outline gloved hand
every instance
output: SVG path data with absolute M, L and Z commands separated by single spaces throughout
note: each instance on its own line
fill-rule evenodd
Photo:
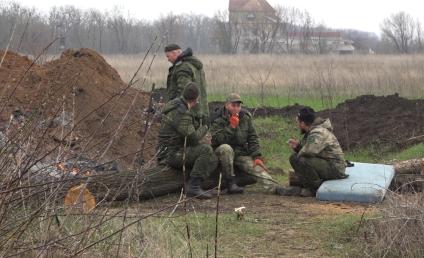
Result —
M 258 166 L 265 170 L 267 173 L 268 171 L 268 170 L 265 165 L 262 159 L 260 158 L 256 158 L 254 161 L 254 166 L 252 167 L 256 168 Z
M 232 115 L 230 118 L 230 127 L 234 129 L 237 128 L 240 122 L 240 120 L 238 116 L 239 115 Z

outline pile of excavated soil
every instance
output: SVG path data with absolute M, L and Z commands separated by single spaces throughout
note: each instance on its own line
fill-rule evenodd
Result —
M 136 152 L 140 149 L 144 127 L 143 113 L 149 101 L 149 95 L 127 86 L 121 79 L 117 71 L 108 64 L 100 54 L 88 49 L 79 50 L 67 50 L 56 60 L 40 65 L 34 65 L 27 71 L 33 62 L 27 58 L 11 52 L 7 54 L 0 69 L 0 129 L 4 130 L 9 124 L 10 115 L 14 113 L 22 114 L 27 121 L 35 118 L 40 125 L 34 128 L 42 130 L 42 126 L 47 127 L 47 139 L 45 145 L 50 148 L 58 144 L 67 144 L 72 141 L 72 153 L 85 155 L 102 162 L 119 158 L 123 166 L 131 163 Z M 153 124 L 149 132 L 145 145 L 144 160 L 148 160 L 153 156 L 155 149 L 155 140 L 153 136 L 158 129 L 158 125 Z M 74 132 L 65 137 L 74 125 Z M 0 58 L 4 53 L 0 52 Z
M 318 114 L 322 117 L 327 117 L 331 119 L 336 135 L 344 148 L 345 149 L 365 148 L 373 145 L 383 147 L 404 147 L 413 144 L 424 142 L 424 137 L 418 137 L 424 135 L 424 100 L 411 100 L 400 97 L 397 94 L 389 96 L 375 96 L 371 95 L 361 96 L 355 99 L 347 101 L 338 105 L 335 109 L 323 111 Z
M 370 147 L 371 146 L 389 148 L 403 148 L 410 145 L 424 142 L 424 100 L 411 100 L 400 97 L 397 94 L 389 96 L 377 96 L 371 95 L 361 96 L 343 103 L 339 104 L 336 108 L 318 112 L 318 116 L 331 119 L 335 133 L 344 149 L 347 150 Z M 281 116 L 292 120 L 303 106 L 296 104 L 296 105 L 279 108 L 271 108 L 267 107 L 255 108 L 247 108 L 255 117 L 272 116 Z M 224 104 L 221 102 L 214 102 L 210 104 L 211 111 Z

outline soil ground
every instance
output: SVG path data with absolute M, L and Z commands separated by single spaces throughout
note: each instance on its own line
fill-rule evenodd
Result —
M 219 236 L 220 246 L 220 257 L 346 257 L 358 254 L 355 232 L 360 225 L 361 217 L 364 213 L 368 216 L 374 212 L 377 206 L 351 203 L 337 203 L 319 202 L 314 198 L 284 197 L 264 194 L 254 188 L 241 195 L 228 195 L 224 193 L 220 200 L 220 225 L 222 232 Z M 195 214 L 199 217 L 209 216 L 213 220 L 216 209 L 216 199 L 202 201 L 190 201 L 188 205 L 190 214 Z M 137 205 L 137 209 L 147 213 L 156 211 L 160 208 L 175 203 L 180 197 L 176 194 L 143 202 Z M 234 209 L 242 206 L 246 207 L 244 220 L 237 220 Z M 236 239 L 230 239 L 234 232 L 222 229 L 226 227 L 234 227 L 239 234 Z M 191 218 L 192 231 L 199 230 L 195 218 Z M 183 216 L 184 212 L 181 205 L 173 216 Z M 201 219 L 200 230 L 205 230 Z M 347 224 L 347 228 L 342 228 Z

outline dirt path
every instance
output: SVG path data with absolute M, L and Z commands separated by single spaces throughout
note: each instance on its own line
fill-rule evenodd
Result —
M 330 227 L 333 219 L 355 216 L 360 217 L 365 211 L 372 212 L 375 208 L 374 206 L 349 203 L 336 203 L 320 202 L 313 198 L 282 197 L 264 194 L 250 188 L 247 193 L 240 195 L 222 195 L 220 209 L 221 214 L 226 215 L 231 219 L 235 216 L 231 226 L 248 228 L 254 225 L 261 230 L 261 233 L 238 235 L 232 243 L 224 242 L 224 257 L 310 257 L 349 256 L 343 244 L 334 243 L 334 246 L 328 247 L 328 239 L 320 239 L 320 228 L 324 229 L 323 236 L 327 237 L 326 226 Z M 171 195 L 140 203 L 138 208 L 147 213 L 175 203 L 180 195 Z M 203 201 L 195 200 L 189 204 L 191 213 L 206 214 L 213 215 L 216 207 L 216 199 Z M 237 222 L 234 208 L 246 206 L 245 220 Z M 181 206 L 176 213 L 182 212 Z M 223 238 L 228 239 L 225 232 Z

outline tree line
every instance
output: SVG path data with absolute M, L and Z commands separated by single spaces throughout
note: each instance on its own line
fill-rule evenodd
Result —
M 157 37 L 164 44 L 176 42 L 183 46 L 191 46 L 196 52 L 205 53 L 233 53 L 235 38 L 238 31 L 229 23 L 228 12 L 219 12 L 213 17 L 192 14 L 188 15 L 180 15 L 170 14 L 160 17 L 153 21 L 146 21 L 135 18 L 118 9 L 102 12 L 98 10 L 82 10 L 72 6 L 54 7 L 46 14 L 32 8 L 27 8 L 12 2 L 0 2 L 0 48 L 34 55 L 38 53 L 50 43 L 54 42 L 49 50 L 50 53 L 58 53 L 64 48 L 91 48 L 105 54 L 132 54 L 144 52 Z M 420 22 L 404 12 L 393 15 L 382 22 L 382 38 L 378 37 L 373 33 L 351 30 L 341 30 L 342 34 L 345 39 L 353 41 L 356 49 L 360 51 L 366 52 L 370 49 L 380 53 L 411 53 L 423 51 L 423 30 Z M 261 41 L 256 52 L 263 53 L 270 53 L 275 52 L 275 46 L 271 43 L 277 34 L 277 29 L 281 37 L 287 37 L 284 41 L 283 52 L 288 54 L 292 53 L 290 45 L 292 41 L 291 36 L 301 32 L 306 38 L 313 31 L 333 31 L 323 25 L 316 24 L 309 13 L 295 8 L 289 8 L 278 6 L 276 10 L 276 22 L 274 26 L 263 31 L 260 36 Z M 322 47 L 319 43 L 316 47 Z

